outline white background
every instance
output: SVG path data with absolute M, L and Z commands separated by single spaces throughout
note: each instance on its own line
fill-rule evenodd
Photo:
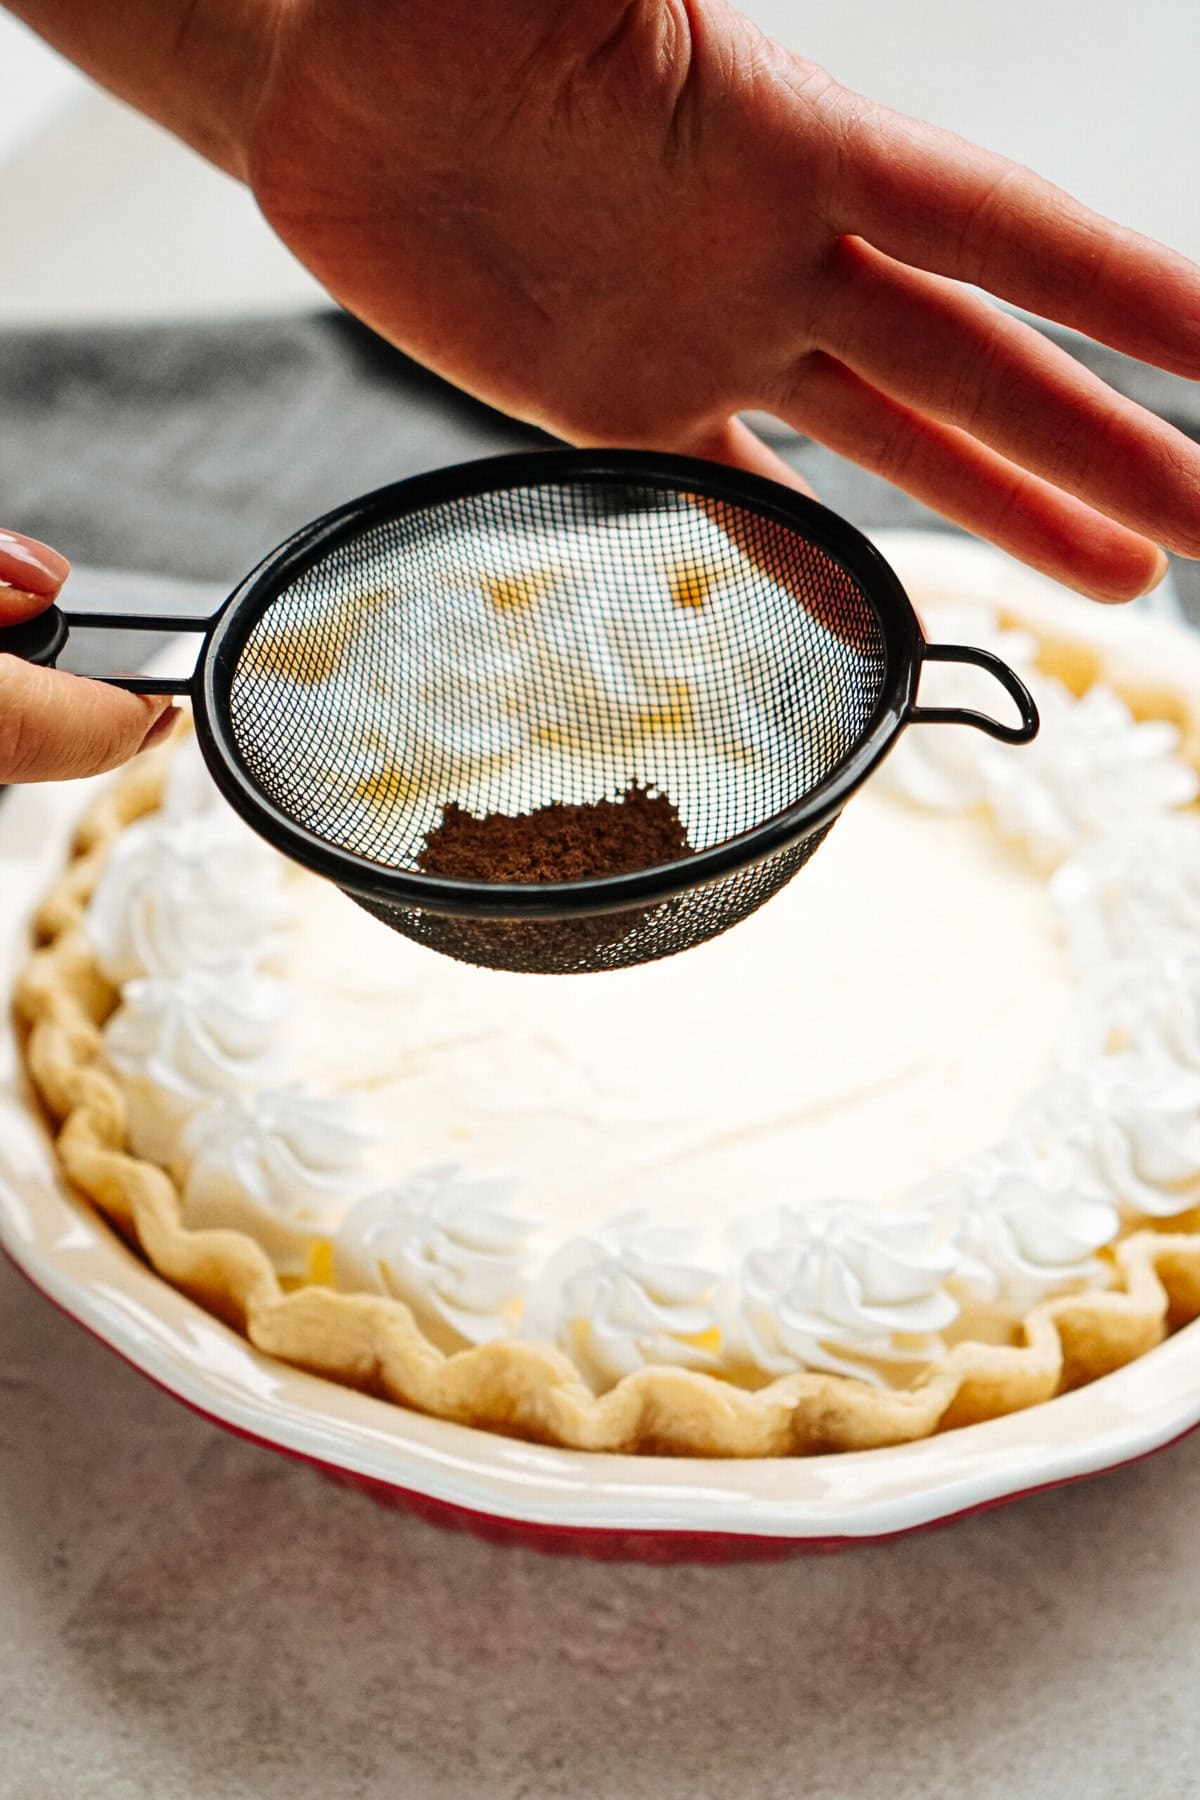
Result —
M 754 0 L 746 9 L 773 35 L 828 67 L 839 79 L 896 107 L 932 119 L 1032 165 L 1096 207 L 1200 259 L 1200 138 L 1195 109 L 1200 63 L 1200 6 L 1193 0 L 1014 0 L 1000 7 L 973 0 L 827 0 L 820 7 L 795 0 Z M 5 15 L 0 16 L 0 243 L 4 244 L 0 322 L 243 311 L 310 304 L 316 291 L 261 223 L 248 197 L 160 132 L 93 90 Z

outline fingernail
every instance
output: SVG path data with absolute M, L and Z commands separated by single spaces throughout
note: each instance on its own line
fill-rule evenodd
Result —
M 56 595 L 70 571 L 70 562 L 51 547 L 17 533 L 0 530 L 0 580 L 40 597 Z
M 1158 551 L 1155 570 L 1147 584 L 1143 589 L 1139 591 L 1138 598 L 1150 593 L 1160 586 L 1169 571 L 1170 565 L 1168 557 L 1162 551 Z
M 160 743 L 170 734 L 180 713 L 180 707 L 170 704 L 151 726 L 139 746 L 138 754 L 151 748 Z

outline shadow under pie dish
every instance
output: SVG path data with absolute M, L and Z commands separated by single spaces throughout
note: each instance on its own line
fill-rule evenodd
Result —
M 409 946 L 250 840 L 212 794 L 189 744 L 140 765 L 103 795 L 38 923 L 41 942 L 19 986 L 32 1074 L 57 1122 L 62 1167 L 165 1276 L 244 1331 L 260 1349 L 442 1417 L 579 1449 L 762 1457 L 893 1444 L 1039 1402 L 1129 1361 L 1200 1310 L 1200 1069 L 1196 918 L 1200 918 L 1200 822 L 1193 809 L 1195 648 L 1185 636 L 1039 591 L 1036 605 L 1013 604 L 991 561 L 993 588 L 950 620 L 933 585 L 909 584 L 930 636 L 993 642 L 1031 677 L 1046 725 L 1033 751 L 1005 752 L 952 730 L 900 749 L 848 811 L 806 879 L 729 935 L 668 964 L 563 982 L 477 973 Z

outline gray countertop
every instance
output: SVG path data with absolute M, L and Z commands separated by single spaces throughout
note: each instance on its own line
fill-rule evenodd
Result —
M 726 1800 L 1011 1800 L 1012 1796 L 1180 1798 L 1198 1791 L 1200 1756 L 1200 1563 L 1195 1522 L 1200 1436 L 1130 1468 L 894 1543 L 778 1564 L 703 1568 L 597 1564 L 490 1545 L 390 1510 L 189 1414 L 61 1316 L 0 1259 L 0 1795 L 11 1800 L 381 1800 L 401 1795 L 418 1800 Z

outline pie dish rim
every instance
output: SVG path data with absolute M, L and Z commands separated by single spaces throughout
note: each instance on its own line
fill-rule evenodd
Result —
M 894 1460 L 900 1453 L 901 1449 L 915 1449 L 917 1444 L 948 1441 L 950 1437 L 959 1437 L 963 1431 L 978 1431 L 984 1427 L 978 1425 L 958 1426 L 953 1433 L 935 1433 L 932 1438 L 920 1438 L 907 1445 L 890 1445 L 878 1450 L 838 1450 L 836 1460 L 843 1461 L 848 1457 L 877 1456 L 881 1455 Z M 11 798 L 4 815 L 0 817 L 0 851 L 3 850 L 5 839 L 4 827 L 12 817 L 19 817 L 21 801 L 25 796 L 16 795 Z M 629 1462 L 635 1470 L 644 1469 L 648 1462 L 666 1462 L 670 1465 L 679 1462 L 679 1458 L 661 1459 L 640 1451 L 636 1456 L 617 1458 Z M 551 1455 L 583 1455 L 590 1464 L 597 1456 L 611 1457 L 612 1453 L 590 1449 L 575 1452 L 563 1449 L 557 1449 L 546 1452 Z M 1021 1417 L 1030 1412 L 1038 1412 L 1047 1406 L 1064 1404 L 1063 1401 L 1041 1400 L 1031 1407 L 1022 1408 L 1021 1412 L 1008 1415 L 1008 1417 Z M 69 808 L 70 818 L 60 805 L 54 809 L 62 825 L 64 834 L 68 831 L 76 811 L 74 805 Z M 168 1292 L 177 1294 L 177 1290 L 169 1286 L 165 1279 L 154 1274 L 148 1270 L 143 1270 L 149 1280 L 156 1288 L 160 1286 L 166 1287 Z M 193 1302 L 187 1300 L 183 1294 L 176 1295 L 180 1300 L 193 1307 L 198 1316 L 214 1324 L 210 1314 Z M 933 560 L 937 562 L 939 554 L 945 562 L 945 553 L 951 546 L 944 541 L 934 546 L 927 546 L 931 550 L 935 550 Z M 389 1416 L 394 1414 L 399 1410 L 392 1402 L 382 1401 L 370 1401 L 371 1405 L 381 1406 Z M 265 1357 L 260 1359 L 263 1367 L 269 1368 L 275 1373 L 282 1365 L 273 1358 Z M 485 1435 L 470 1425 L 450 1425 L 451 1430 L 468 1430 L 474 1438 Z M 1146 1361 L 1147 1356 L 1157 1354 L 1152 1351 L 1143 1351 L 1128 1367 L 1136 1368 Z M 531 1451 L 538 1450 L 539 1446 L 525 1439 L 510 1440 L 504 1439 L 503 1442 L 516 1441 L 522 1443 L 524 1448 Z M 249 1351 L 250 1347 L 238 1334 L 230 1333 L 231 1341 Z M 709 1472 L 722 1465 L 712 1462 L 705 1458 L 703 1466 Z M 31 888 L 26 896 L 31 904 L 36 900 L 38 890 Z M 72 799 L 79 793 L 81 787 L 91 787 L 95 784 L 76 784 Z M 970 546 L 972 557 L 978 562 L 978 551 L 980 547 Z M 44 789 L 39 796 L 39 810 L 44 812 Z M 822 1457 L 818 1455 L 815 1459 L 810 1455 L 804 1461 L 819 1460 L 829 1462 L 829 1457 Z M 45 820 L 43 816 L 38 822 L 45 836 Z M 1182 1334 L 1177 1332 L 1167 1343 L 1174 1343 Z M 114 1233 L 113 1241 L 117 1248 L 123 1249 Z M 26 1271 L 37 1281 L 37 1275 L 27 1267 Z M 1099 1379 L 1110 1382 L 1114 1377 L 1110 1375 Z M 322 1381 L 321 1386 L 335 1386 L 334 1383 Z M 61 801 L 61 792 L 52 797 L 57 801 Z M 1142 1450 L 1135 1448 L 1131 1454 L 1140 1454 Z M 304 1380 L 320 1379 L 315 1377 L 303 1376 Z M 1069 1478 L 1069 1476 L 1053 1477 L 1050 1479 Z M 366 1400 L 365 1396 L 359 1395 L 357 1399 Z M 1124 1456 L 1119 1456 L 1116 1460 L 1124 1460 Z M 989 1421 L 998 1424 L 1001 1420 Z M 1154 1448 L 1152 1443 L 1145 1448 Z M 772 1459 L 763 1459 L 769 1464 Z M 1074 1395 L 1065 1398 L 1075 1399 Z M 338 1390 L 346 1393 L 350 1390 Z M 257 1352 L 250 1353 L 257 1357 Z M 409 1414 L 409 1417 L 420 1416 Z

